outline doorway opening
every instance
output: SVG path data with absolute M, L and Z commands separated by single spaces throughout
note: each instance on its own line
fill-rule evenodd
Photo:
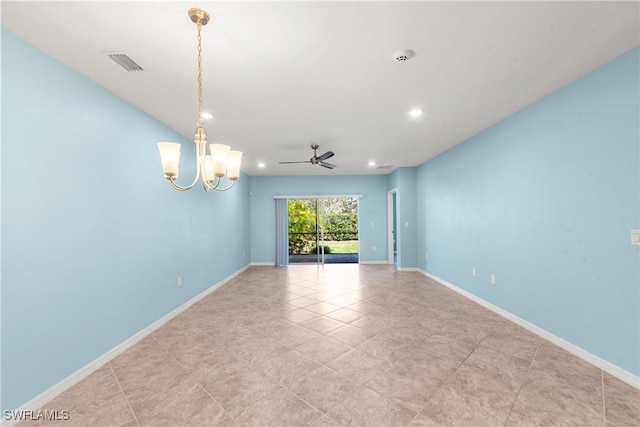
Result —
M 289 263 L 316 263 L 320 264 L 359 263 L 358 210 L 358 199 L 354 197 L 321 197 L 319 198 L 303 198 L 289 199 L 287 204 L 288 226 Z
M 398 252 L 397 220 L 397 193 L 396 188 L 388 192 L 387 202 L 388 206 L 387 208 L 388 228 L 388 263 L 397 266 Z

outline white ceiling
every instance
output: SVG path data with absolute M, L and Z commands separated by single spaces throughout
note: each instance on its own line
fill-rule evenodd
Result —
M 243 171 L 252 175 L 389 173 L 391 169 L 374 169 L 366 166 L 371 159 L 379 165 L 416 166 L 640 44 L 639 2 L 170 2 L 2 2 L 1 25 L 190 139 L 196 123 L 196 28 L 185 13 L 189 7 L 203 7 L 213 18 L 203 30 L 204 105 L 216 117 L 207 123 L 210 142 L 225 142 L 244 152 Z M 337 154 L 329 161 L 339 166 L 333 171 L 310 165 L 277 165 L 278 161 L 305 160 L 311 157 L 310 143 L 320 143 L 319 154 L 330 149 Z M 104 51 L 125 52 L 145 69 L 141 72 L 129 74 L 109 59 Z M 400 48 L 414 49 L 417 57 L 405 63 L 397 63 L 392 56 Z M 406 112 L 417 106 L 426 112 L 421 119 L 411 119 Z M 265 161 L 266 169 L 257 168 L 258 161 Z M 139 141 L 153 147 L 156 141 Z

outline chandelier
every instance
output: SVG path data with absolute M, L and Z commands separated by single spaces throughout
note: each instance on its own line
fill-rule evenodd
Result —
M 231 188 L 239 177 L 242 155 L 241 151 L 232 150 L 228 145 L 220 144 L 209 144 L 209 154 L 207 154 L 207 135 L 204 125 L 204 119 L 202 115 L 202 63 L 201 28 L 209 22 L 211 16 L 205 11 L 198 8 L 192 8 L 187 11 L 190 18 L 197 26 L 197 72 L 198 94 L 198 119 L 194 139 L 196 146 L 196 175 L 193 182 L 187 186 L 182 186 L 176 183 L 178 175 L 180 152 L 181 144 L 170 142 L 161 142 L 157 144 L 160 152 L 163 172 L 166 179 L 170 182 L 174 189 L 181 191 L 186 191 L 192 188 L 201 179 L 203 187 L 206 191 L 216 190 L 225 191 Z M 225 188 L 219 187 L 225 174 L 230 182 Z

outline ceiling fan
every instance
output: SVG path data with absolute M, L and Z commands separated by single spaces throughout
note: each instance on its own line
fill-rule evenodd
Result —
M 309 160 L 305 161 L 291 161 L 279 162 L 279 164 L 286 164 L 305 163 L 309 163 L 313 165 L 318 165 L 329 169 L 333 169 L 338 166 L 325 162 L 326 159 L 330 158 L 335 155 L 332 151 L 328 151 L 320 156 L 317 155 L 317 150 L 320 146 L 317 144 L 312 144 L 311 147 L 313 149 L 314 153 L 313 157 Z

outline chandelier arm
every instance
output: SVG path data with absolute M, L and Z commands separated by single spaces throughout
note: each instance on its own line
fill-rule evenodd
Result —
M 204 180 L 202 181 L 203 187 L 207 192 L 214 190 L 217 188 L 220 182 L 220 177 L 216 177 L 213 181 L 209 182 Z M 215 183 L 215 184 L 212 183 L 216 182 Z
M 200 159 L 202 156 L 201 154 L 202 150 L 201 146 L 204 146 L 204 144 L 196 144 L 196 153 L 197 159 L 196 163 L 197 167 L 196 173 L 193 181 L 190 185 L 186 186 L 181 186 L 175 182 L 175 177 L 168 178 L 173 188 L 180 191 L 185 191 L 189 190 L 194 187 L 201 175 L 201 171 L 202 171 Z M 206 147 L 203 148 L 206 150 Z
M 216 185 L 212 185 L 212 190 L 218 190 L 219 185 L 222 183 L 222 177 L 218 176 L 217 175 L 217 180 L 215 184 Z M 219 191 L 221 191 L 220 189 Z
M 215 188 L 216 192 L 217 191 L 223 192 L 228 190 L 232 188 L 234 185 L 236 181 L 237 180 L 232 180 L 230 185 L 228 187 L 224 188 L 218 188 L 219 183 L 220 185 L 220 180 L 218 183 Z
M 185 191 L 189 190 L 194 186 L 197 181 L 197 179 L 195 182 L 188 186 L 181 186 L 175 182 L 175 178 L 173 177 L 168 178 L 173 188 L 179 191 Z

